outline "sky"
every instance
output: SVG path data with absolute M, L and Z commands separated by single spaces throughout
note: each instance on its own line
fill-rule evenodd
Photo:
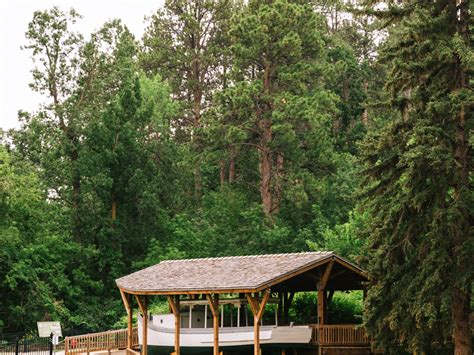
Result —
M 163 4 L 165 0 L 0 0 L 0 127 L 4 130 L 20 127 L 17 117 L 17 110 L 34 111 L 45 99 L 30 89 L 28 85 L 31 81 L 30 69 L 34 66 L 29 52 L 19 48 L 26 43 L 25 36 L 27 26 L 36 10 L 44 10 L 56 6 L 64 10 L 68 10 L 72 7 L 84 17 L 78 21 L 76 29 L 85 36 L 98 29 L 109 19 L 120 18 L 137 38 L 141 38 L 145 28 L 144 17 L 150 15 Z

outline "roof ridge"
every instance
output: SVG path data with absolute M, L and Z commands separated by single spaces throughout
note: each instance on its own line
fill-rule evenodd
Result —
M 313 255 L 328 254 L 334 254 L 334 251 L 309 251 L 307 252 L 280 253 L 268 254 L 263 254 L 243 255 L 229 256 L 209 257 L 197 258 L 181 259 L 177 259 L 163 260 L 158 264 L 165 263 L 187 262 L 194 261 L 209 261 L 213 260 L 246 259 L 254 258 L 271 257 L 287 256 L 306 255 L 315 254 Z

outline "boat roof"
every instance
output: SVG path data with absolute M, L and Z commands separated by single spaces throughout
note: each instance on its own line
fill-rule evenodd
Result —
M 363 282 L 367 281 L 366 273 L 361 268 L 330 251 L 313 252 L 255 255 L 191 259 L 167 260 L 125 276 L 116 280 L 117 286 L 126 293 L 143 295 L 150 294 L 164 295 L 226 293 L 246 293 L 259 292 L 266 289 L 285 292 L 313 291 L 317 289 L 318 282 L 322 279 L 327 266 L 331 262 L 330 276 L 326 279 L 327 283 L 326 290 L 351 290 L 363 288 Z

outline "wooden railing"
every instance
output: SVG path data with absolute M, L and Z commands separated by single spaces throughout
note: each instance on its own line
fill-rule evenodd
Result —
M 311 324 L 312 331 L 312 342 L 314 345 L 339 346 L 370 346 L 371 343 L 370 338 L 363 329 L 359 326 L 351 324 L 323 325 Z
M 125 349 L 127 346 L 127 329 L 120 330 L 116 330 L 104 332 L 87 334 L 67 337 L 64 340 L 64 347 L 65 355 L 81 353 L 88 353 L 98 351 L 108 351 L 120 349 Z M 133 347 L 138 347 L 138 328 L 133 328 Z

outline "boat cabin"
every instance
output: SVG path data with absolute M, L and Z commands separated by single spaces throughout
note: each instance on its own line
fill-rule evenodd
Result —
M 370 354 L 370 341 L 362 328 L 354 324 L 330 324 L 327 315 L 327 307 L 336 291 L 363 290 L 367 277 L 361 268 L 331 252 L 298 253 L 227 257 L 162 261 L 158 264 L 123 277 L 116 280 L 128 315 L 128 351 L 132 352 L 133 306 L 135 300 L 140 313 L 138 319 L 139 341 L 143 355 L 156 354 L 204 353 L 217 355 L 223 352 L 260 354 L 269 351 L 317 352 L 321 354 L 331 354 L 331 348 L 338 349 L 343 348 L 347 354 L 352 348 Z M 308 309 L 308 313 L 317 314 L 316 321 L 309 324 L 294 324 L 289 316 L 294 297 L 297 292 L 314 292 L 317 299 L 317 310 Z M 169 314 L 154 315 L 148 313 L 148 301 L 151 296 L 166 296 L 170 310 Z

